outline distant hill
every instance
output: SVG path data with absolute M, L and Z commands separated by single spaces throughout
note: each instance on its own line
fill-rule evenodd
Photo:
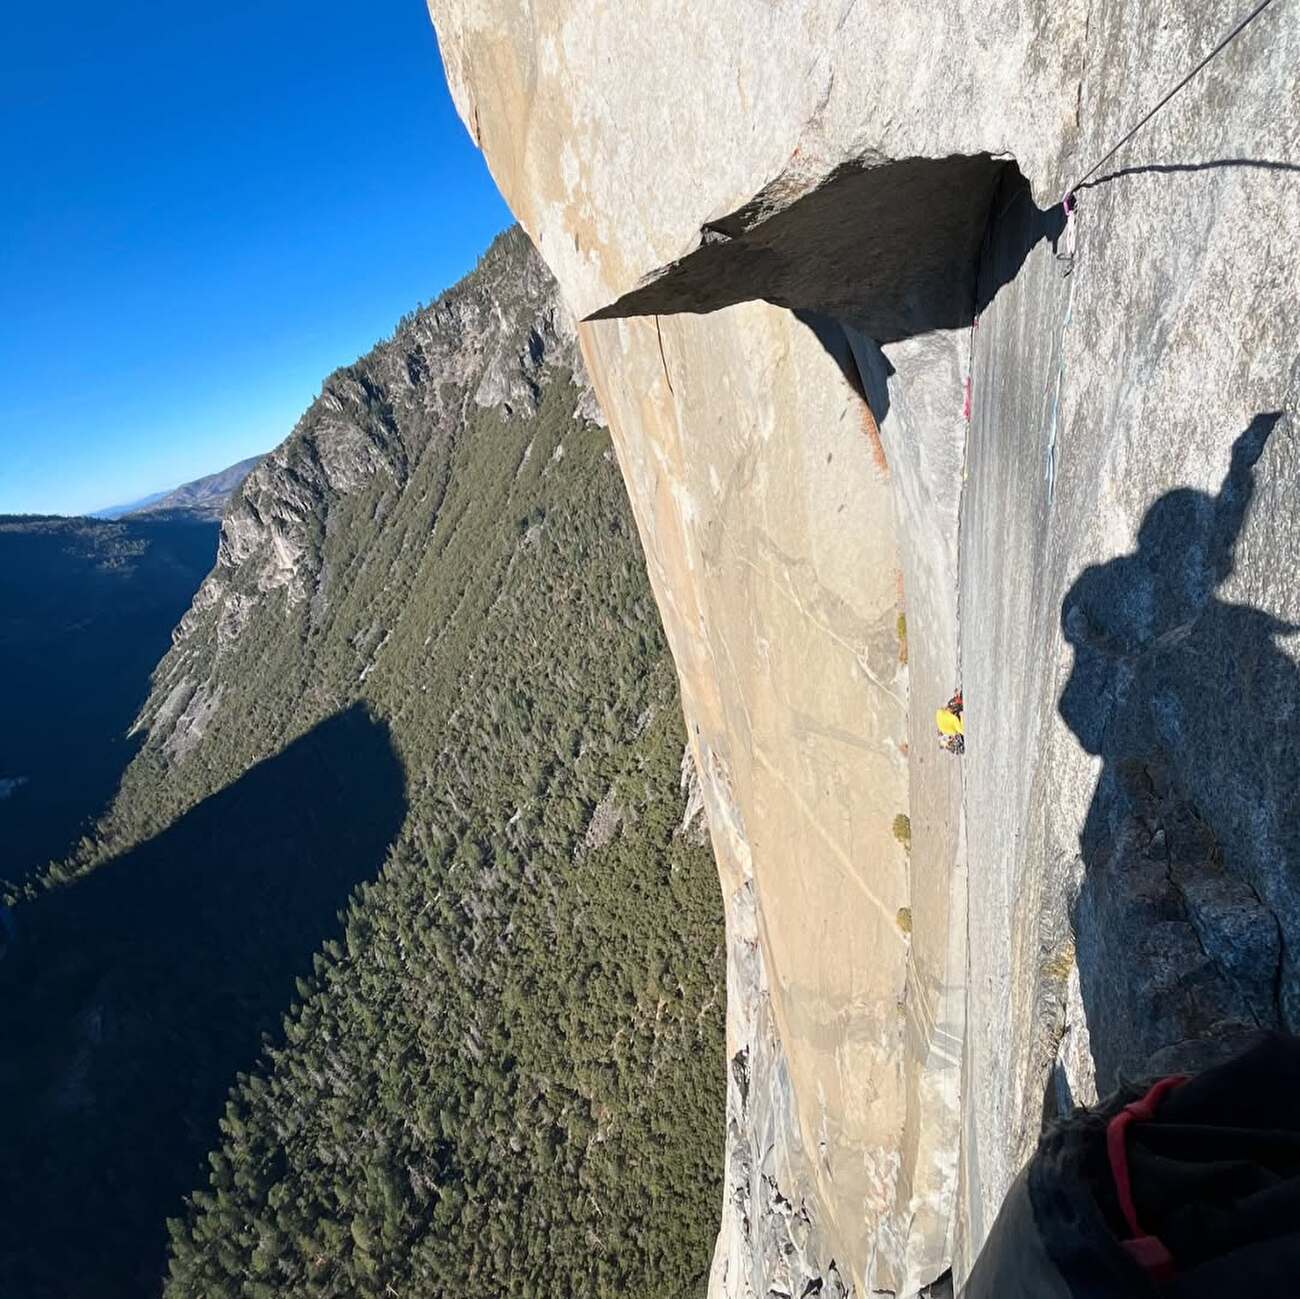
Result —
M 264 457 L 259 455 L 241 461 L 223 470 L 182 485 L 154 500 L 142 503 L 129 513 L 131 517 L 185 516 L 219 522 L 230 497 Z
M 155 518 L 160 516 L 183 517 L 219 522 L 229 499 L 264 456 L 254 456 L 214 473 L 183 484 L 173 489 L 151 494 L 129 503 L 108 507 L 94 512 L 90 517 L 108 521 L 147 515 Z
M 150 673 L 170 643 L 170 634 L 215 559 L 219 529 L 213 522 L 169 519 L 108 521 L 48 516 L 0 516 L 0 729 L 0 882 L 14 881 L 72 848 L 79 833 L 104 809 L 137 745 L 126 734 L 149 691 Z
M 168 491 L 161 491 L 150 494 L 131 502 L 107 507 L 90 513 L 87 517 L 103 521 L 115 521 L 129 514 L 144 509 L 160 500 L 167 495 Z

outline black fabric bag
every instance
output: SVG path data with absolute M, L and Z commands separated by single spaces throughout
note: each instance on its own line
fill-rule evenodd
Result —
M 964 1299 L 1239 1299 L 1300 1295 L 1300 1040 L 1271 1034 L 1229 1062 L 1160 1088 L 1128 1088 L 1093 1111 L 1077 1111 L 1045 1133 L 1032 1160 L 1014 1184 L 962 1294 Z M 1126 1213 L 1124 1185 L 1132 1192 Z

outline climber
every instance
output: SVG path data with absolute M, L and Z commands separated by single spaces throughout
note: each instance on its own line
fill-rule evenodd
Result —
M 959 689 L 944 707 L 936 711 L 936 723 L 940 736 L 940 745 L 949 752 L 960 753 L 964 750 L 964 723 L 962 715 L 963 707 L 962 695 Z

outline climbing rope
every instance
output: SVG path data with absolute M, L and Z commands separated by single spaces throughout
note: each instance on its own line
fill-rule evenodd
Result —
M 1259 4 L 1221 39 L 1215 47 L 1170 90 L 1104 155 L 1064 191 L 1061 203 L 1066 221 L 1062 232 L 1064 251 L 1056 251 L 1056 259 L 1062 266 L 1062 274 L 1068 277 L 1073 270 L 1077 243 L 1077 193 L 1122 149 L 1221 53 L 1270 7 L 1274 0 L 1260 0 Z M 973 403 L 973 378 L 976 328 L 979 320 L 977 315 L 972 319 L 968 371 L 963 387 L 962 417 L 967 429 L 967 445 L 969 441 Z M 1047 473 L 1050 496 L 1053 491 L 1056 407 L 1059 403 L 1061 372 L 1058 372 L 1056 401 L 1053 410 L 1053 431 Z M 1028 190 L 1022 190 L 1012 197 L 998 217 L 990 222 L 990 228 L 1020 199 L 1026 196 Z M 965 479 L 965 456 L 962 473 Z M 1070 313 L 1067 304 L 1066 323 Z
M 1067 189 L 1065 196 L 1067 201 L 1094 175 L 1127 144 L 1179 93 L 1273 3 L 1273 0 L 1262 0 L 1255 9 L 1243 19 L 1175 86 L 1105 155 Z

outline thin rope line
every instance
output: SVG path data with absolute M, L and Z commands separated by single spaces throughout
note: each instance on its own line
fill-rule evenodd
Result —
M 1123 147 L 1215 58 L 1272 4 L 1274 0 L 1263 0 L 1258 6 L 1220 41 L 1218 45 L 1147 113 L 1112 149 L 1066 191 L 1067 197 L 1080 187 L 1117 154 Z

